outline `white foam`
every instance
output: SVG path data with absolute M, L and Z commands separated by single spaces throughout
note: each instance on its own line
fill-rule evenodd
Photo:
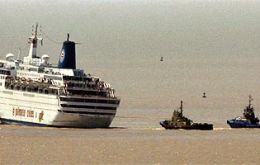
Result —
M 214 132 L 215 131 L 227 130 L 231 130 L 233 128 L 213 128 Z

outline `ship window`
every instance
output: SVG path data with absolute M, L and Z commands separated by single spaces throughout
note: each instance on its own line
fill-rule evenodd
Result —
M 37 71 L 39 70 L 36 68 L 30 68 L 27 70 L 32 71 L 38 72 Z
M 10 75 L 10 71 L 6 70 L 0 70 L 0 74 L 9 75 Z
M 62 80 L 62 77 L 54 76 L 45 75 L 44 78 L 56 80 Z
M 76 102 L 81 102 L 96 103 L 102 103 L 113 104 L 117 104 L 120 102 L 117 100 L 106 100 L 96 99 L 92 99 L 76 98 L 65 98 L 61 97 L 60 100 L 61 101 Z
M 2 82 L 0 82 L 0 86 L 2 86 Z

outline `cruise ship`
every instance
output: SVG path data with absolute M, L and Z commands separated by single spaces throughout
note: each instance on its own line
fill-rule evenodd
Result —
M 21 60 L 15 58 L 14 54 L 8 53 L 5 60 L 0 60 L 0 119 L 1 123 L 43 126 L 64 127 L 95 128 L 104 128 L 109 127 L 116 114 L 117 109 L 120 103 L 120 99 L 115 96 L 115 90 L 107 83 L 96 77 L 84 72 L 84 70 L 76 68 L 76 55 L 75 42 L 70 41 L 68 33 L 67 38 L 63 43 L 58 63 L 55 66 L 49 63 L 50 57 L 46 54 L 37 57 L 37 44 L 43 40 L 38 33 L 38 24 L 36 24 L 32 35 L 28 41 L 30 45 L 29 54 Z

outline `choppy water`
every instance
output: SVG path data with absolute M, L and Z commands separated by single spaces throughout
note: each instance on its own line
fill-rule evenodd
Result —
M 28 52 L 27 38 L 31 32 L 31 25 L 38 21 L 42 28 L 42 35 L 44 39 L 44 46 L 39 48 L 39 54 L 49 54 L 53 63 L 57 62 L 61 46 L 61 42 L 66 39 L 66 32 L 70 33 L 71 39 L 79 43 L 77 47 L 77 67 L 84 68 L 87 73 L 92 73 L 111 83 L 116 90 L 121 99 L 121 104 L 116 117 L 111 127 L 122 127 L 130 130 L 160 130 L 159 121 L 170 117 L 174 108 L 178 107 L 180 100 L 184 100 L 184 114 L 195 121 L 210 122 L 215 125 L 216 130 L 229 130 L 226 124 L 226 120 L 242 114 L 243 108 L 248 104 L 248 94 L 252 95 L 254 99 L 253 104 L 256 109 L 257 116 L 260 116 L 260 93 L 259 82 L 260 58 L 259 54 L 260 50 L 260 1 L 231 1 L 225 0 L 219 1 L 157 0 L 153 1 L 145 0 L 136 1 L 112 0 L 97 1 L 91 0 L 82 1 L 62 0 L 51 1 L 27 0 L 14 0 L 8 1 L 0 0 L 0 38 L 1 44 L 0 55 L 3 59 L 8 52 L 18 54 L 18 48 L 22 48 L 21 55 L 26 56 Z M 241 139 L 245 138 L 245 130 L 236 131 L 236 137 Z M 202 98 L 203 91 L 207 93 L 207 99 Z M 194 133 L 194 137 L 200 136 L 201 132 Z M 212 134 L 212 138 L 217 140 L 219 137 Z M 260 142 L 257 137 L 253 142 Z M 165 61 L 160 62 L 161 55 Z

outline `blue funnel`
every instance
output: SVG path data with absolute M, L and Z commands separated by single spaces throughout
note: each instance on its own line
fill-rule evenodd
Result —
M 76 55 L 75 46 L 75 42 L 69 41 L 69 35 L 68 33 L 67 41 L 63 42 L 63 46 L 61 52 L 58 63 L 58 68 L 75 69 L 76 69 Z

